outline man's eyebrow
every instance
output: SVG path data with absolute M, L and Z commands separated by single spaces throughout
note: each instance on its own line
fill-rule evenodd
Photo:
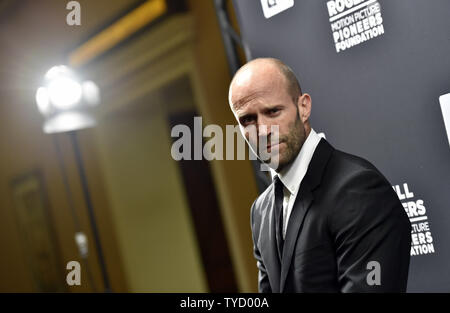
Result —
M 238 115 L 238 118 L 239 120 L 250 117 L 253 117 L 257 114 L 251 113 L 245 113 L 242 115 Z
M 276 104 L 270 104 L 265 107 L 264 110 L 270 110 L 274 108 L 282 107 L 285 105 L 282 103 L 278 103 Z

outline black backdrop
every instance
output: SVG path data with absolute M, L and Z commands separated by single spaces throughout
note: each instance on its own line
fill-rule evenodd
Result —
M 397 192 L 413 225 L 410 274 L 408 292 L 450 292 L 450 153 L 439 97 L 450 92 L 450 0 L 381 0 L 377 1 L 345 0 L 326 1 L 322 0 L 294 0 L 266 0 L 234 0 L 243 39 L 250 48 L 251 57 L 277 57 L 292 67 L 299 78 L 303 90 L 312 96 L 312 126 L 318 132 L 323 132 L 328 140 L 337 148 L 366 158 L 384 173 Z M 267 10 L 265 18 L 263 5 Z

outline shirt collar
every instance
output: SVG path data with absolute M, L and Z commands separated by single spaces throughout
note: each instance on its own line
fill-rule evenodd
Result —
M 303 178 L 305 175 L 315 150 L 321 138 L 311 127 L 310 133 L 306 139 L 300 151 L 292 163 L 290 164 L 278 174 L 274 169 L 270 169 L 272 180 L 278 175 L 286 188 L 291 194 L 296 194 Z

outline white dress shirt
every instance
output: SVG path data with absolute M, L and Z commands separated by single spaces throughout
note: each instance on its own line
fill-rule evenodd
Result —
M 306 173 L 315 150 L 321 138 L 312 128 L 300 151 L 293 162 L 290 164 L 279 173 L 272 169 L 270 169 L 272 178 L 273 180 L 277 174 L 284 186 L 283 191 L 284 196 L 283 203 L 283 239 L 285 238 L 288 222 L 300 185 Z

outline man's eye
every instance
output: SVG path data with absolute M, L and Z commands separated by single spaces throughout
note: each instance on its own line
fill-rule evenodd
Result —
M 272 115 L 277 113 L 281 110 L 279 108 L 274 108 L 269 110 L 269 114 L 270 114 Z
M 251 117 L 243 117 L 241 120 L 241 124 L 244 125 L 246 125 L 252 122 L 253 118 Z

